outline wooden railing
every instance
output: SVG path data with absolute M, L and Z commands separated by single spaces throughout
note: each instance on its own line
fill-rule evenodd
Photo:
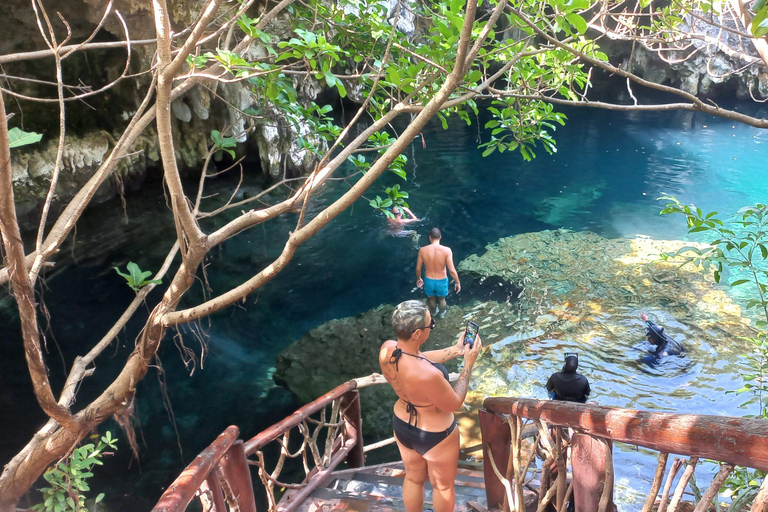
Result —
M 699 459 L 708 459 L 721 462 L 720 470 L 695 508 L 695 512 L 705 512 L 736 464 L 768 472 L 768 422 L 755 419 L 639 411 L 557 401 L 495 397 L 485 400 L 479 415 L 483 443 L 485 483 L 489 507 L 515 512 L 552 510 L 564 512 L 571 499 L 577 512 L 609 512 L 616 509 L 613 503 L 613 478 L 612 441 L 627 443 L 660 452 L 654 479 L 642 511 L 673 512 L 677 510 Z M 768 512 L 768 478 L 765 478 L 752 504 L 751 512 Z M 677 457 L 671 467 L 660 498 L 656 499 L 666 470 L 669 453 L 689 457 L 685 463 Z M 683 473 L 671 497 L 673 479 L 684 465 Z M 531 441 L 523 441 L 531 425 L 535 426 L 536 434 Z M 534 472 L 532 463 L 537 454 L 545 461 Z M 571 467 L 570 479 L 568 473 L 568 461 Z
M 264 486 L 270 512 L 289 512 L 318 486 L 323 484 L 334 468 L 344 460 L 350 468 L 364 465 L 364 447 L 362 438 L 359 388 L 386 382 L 381 375 L 375 375 L 346 382 L 245 442 L 238 440 L 239 428 L 231 425 L 207 448 L 196 457 L 169 487 L 155 506 L 152 512 L 179 512 L 185 510 L 195 497 L 199 498 L 203 511 L 222 512 L 233 509 L 242 512 L 256 512 L 255 496 L 249 465 L 256 468 L 257 476 Z M 305 479 L 299 483 L 282 482 L 279 478 L 287 460 L 300 457 Z M 264 456 L 264 447 L 274 442 L 279 443 L 279 455 L 275 461 Z M 292 493 L 290 502 L 279 507 L 275 489 L 288 489 Z M 290 435 L 295 428 L 301 435 L 300 446 L 291 448 Z

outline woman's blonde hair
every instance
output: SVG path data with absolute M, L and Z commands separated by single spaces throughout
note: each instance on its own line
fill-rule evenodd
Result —
M 415 330 L 425 327 L 424 323 L 426 318 L 427 306 L 422 302 L 418 300 L 409 300 L 401 303 L 395 308 L 392 317 L 392 321 L 393 327 L 398 338 L 405 339 L 409 339 Z

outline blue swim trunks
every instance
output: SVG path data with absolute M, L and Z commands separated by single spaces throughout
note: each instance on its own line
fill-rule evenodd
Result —
M 426 297 L 446 297 L 448 294 L 448 289 L 449 281 L 447 277 L 443 279 L 438 279 L 424 278 L 424 289 Z

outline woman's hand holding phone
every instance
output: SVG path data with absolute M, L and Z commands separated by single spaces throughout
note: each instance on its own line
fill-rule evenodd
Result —
M 465 365 L 472 366 L 479 356 L 482 349 L 482 342 L 479 333 L 475 337 L 474 343 L 472 347 L 466 346 L 464 354 Z

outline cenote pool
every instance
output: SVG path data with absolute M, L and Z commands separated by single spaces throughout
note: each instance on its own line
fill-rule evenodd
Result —
M 226 426 L 237 423 L 244 435 L 253 435 L 298 407 L 291 393 L 273 383 L 275 356 L 312 328 L 330 320 L 359 314 L 379 305 L 415 298 L 413 270 L 417 249 L 432 226 L 440 227 L 457 263 L 503 237 L 561 228 L 593 232 L 605 238 L 683 239 L 686 231 L 683 219 L 659 216 L 661 195 L 672 194 L 703 209 L 725 212 L 768 198 L 767 152 L 768 133 L 720 119 L 684 113 L 623 113 L 571 109 L 566 126 L 556 132 L 558 153 L 549 156 L 541 149 L 533 162 L 524 162 L 518 154 L 496 154 L 482 159 L 476 146 L 490 136 L 477 126 L 468 127 L 456 119 L 448 131 L 433 122 L 407 151 L 411 210 L 423 220 L 402 237 L 388 232 L 385 220 L 361 200 L 300 249 L 288 269 L 243 303 L 215 315 L 197 330 L 183 330 L 183 344 L 199 354 L 196 360 L 183 357 L 179 339 L 168 336 L 155 367 L 138 388 L 137 418 L 141 459 L 131 463 L 127 444 L 97 473 L 92 488 L 105 490 L 112 511 L 148 510 L 175 475 Z M 477 390 L 545 398 L 541 383 L 561 365 L 562 351 L 579 350 L 583 370 L 593 384 L 594 402 L 622 407 L 741 416 L 751 411 L 738 408 L 741 398 L 726 393 L 740 387 L 746 345 L 738 340 L 717 338 L 678 322 L 660 309 L 655 312 L 690 349 L 685 361 L 651 369 L 638 363 L 643 337 L 633 335 L 640 306 L 598 314 L 597 324 L 614 327 L 613 333 L 591 329 L 572 339 L 539 336 L 516 344 L 514 362 L 488 357 L 483 366 L 489 380 L 475 385 Z M 174 231 L 158 181 L 129 196 L 125 212 L 118 200 L 87 212 L 54 268 L 47 273 L 42 297 L 53 318 L 46 339 L 53 386 L 61 386 L 64 367 L 104 334 L 134 295 L 112 268 L 133 261 L 147 269 L 158 269 Z M 0 299 L 0 461 L 7 461 L 43 421 L 28 386 L 13 306 L 4 294 Z M 253 230 L 220 248 L 208 263 L 207 276 L 214 294 L 256 272 L 277 256 L 296 219 L 290 216 Z M 622 511 L 639 510 L 655 466 L 655 455 L 623 448 L 616 450 L 617 496 Z M 81 385 L 81 404 L 99 393 L 99 384 L 114 375 L 130 350 L 142 318 L 127 327 L 114 351 L 103 355 L 95 377 Z M 338 196 L 347 186 L 339 181 L 328 184 L 309 206 L 314 212 Z M 399 180 L 391 174 L 365 195 L 370 199 Z M 258 191 L 263 184 L 256 178 L 246 180 L 243 193 Z M 208 354 L 200 361 L 201 333 L 207 338 Z M 211 184 L 224 193 L 232 181 Z M 696 472 L 702 482 L 708 479 L 708 467 Z

